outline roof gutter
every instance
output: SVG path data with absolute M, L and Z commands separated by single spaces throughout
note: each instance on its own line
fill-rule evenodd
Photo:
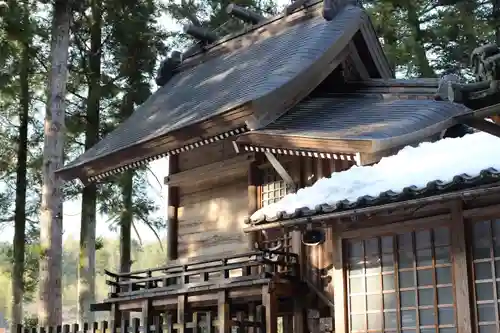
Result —
M 405 201 L 391 203 L 382 205 L 344 211 L 328 213 L 273 222 L 259 224 L 244 228 L 244 233 L 279 228 L 298 228 L 305 225 L 313 223 L 322 224 L 326 224 L 326 221 L 336 219 L 348 217 L 358 217 L 356 216 L 371 214 L 387 210 L 405 208 L 418 205 L 455 200 L 455 199 L 470 200 L 482 196 L 500 193 L 500 186 L 485 188 L 478 188 L 469 190 L 465 190 L 422 198 Z

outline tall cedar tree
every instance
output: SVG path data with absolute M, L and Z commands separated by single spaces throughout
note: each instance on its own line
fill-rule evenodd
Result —
M 53 5 L 51 53 L 51 66 L 48 83 L 48 99 L 44 124 L 44 152 L 42 169 L 43 177 L 41 216 L 40 221 L 40 266 L 39 289 L 40 296 L 39 309 L 39 325 L 44 326 L 55 326 L 62 323 L 62 285 L 61 281 L 62 275 L 62 197 L 61 182 L 54 172 L 63 166 L 64 129 L 65 125 L 65 107 L 69 40 L 70 34 L 71 4 L 69 0 L 55 0 Z
M 156 0 L 140 1 L 136 0 L 127 2 L 117 1 L 108 1 L 108 17 L 112 31 L 112 39 L 110 48 L 118 71 L 118 76 L 123 78 L 121 103 L 118 112 L 115 117 L 120 124 L 131 115 L 135 107 L 143 103 L 150 96 L 150 83 L 155 71 L 158 56 L 164 53 L 165 36 L 160 30 L 156 21 L 160 13 L 160 7 Z M 120 272 L 130 271 L 132 262 L 131 253 L 131 237 L 134 218 L 140 211 L 133 199 L 138 197 L 134 191 L 134 179 L 137 174 L 133 171 L 128 171 L 118 177 L 118 184 L 121 190 L 121 213 L 119 217 L 120 237 Z M 138 216 L 142 220 L 148 224 L 147 216 Z
M 80 258 L 78 268 L 78 317 L 80 323 L 89 322 L 94 322 L 93 314 L 90 310 L 90 304 L 95 301 L 95 262 L 96 240 L 96 225 L 97 185 L 93 183 L 84 187 L 82 193 L 82 207 L 80 233 Z M 87 73 L 88 89 L 85 122 L 85 150 L 89 149 L 96 144 L 99 139 L 99 118 L 101 82 L 101 58 L 102 52 L 101 47 L 102 39 L 101 35 L 102 23 L 102 0 L 90 0 L 90 14 L 87 20 L 90 25 L 90 48 L 87 53 L 88 59 L 86 69 Z
M 19 77 L 20 86 L 19 105 L 19 133 L 17 143 L 15 215 L 15 229 L 13 243 L 13 257 L 12 290 L 13 295 L 12 300 L 11 319 L 10 324 L 12 333 L 17 325 L 23 323 L 23 308 L 25 243 L 26 239 L 25 235 L 26 225 L 27 165 L 28 141 L 28 124 L 30 108 L 30 90 L 29 83 L 30 79 L 31 63 L 30 59 L 31 55 L 32 33 L 30 18 L 30 4 L 28 0 L 17 2 L 21 18 L 19 30 L 23 33 L 19 36 L 19 42 L 21 46 L 21 55 Z M 17 5 L 12 2 L 12 6 Z

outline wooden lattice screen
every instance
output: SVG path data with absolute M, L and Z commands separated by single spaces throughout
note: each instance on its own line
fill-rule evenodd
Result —
M 262 170 L 262 185 L 260 188 L 260 198 L 259 203 L 260 207 L 263 207 L 278 201 L 284 197 L 287 194 L 291 192 L 291 188 L 286 183 L 272 167 L 269 167 Z M 282 231 L 276 234 L 273 232 L 268 239 L 264 239 L 262 243 L 264 247 L 269 248 L 276 246 L 279 242 L 283 242 L 283 250 L 289 250 L 291 246 L 291 237 L 290 233 L 286 233 Z M 288 167 L 284 164 L 285 169 Z

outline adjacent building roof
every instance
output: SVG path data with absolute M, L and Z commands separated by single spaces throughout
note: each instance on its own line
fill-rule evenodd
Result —
M 400 99 L 396 96 L 376 94 L 352 97 L 343 97 L 333 93 L 309 98 L 301 102 L 295 107 L 271 124 L 262 129 L 248 132 L 237 139 L 237 143 L 245 143 L 258 146 L 279 142 L 280 147 L 300 146 L 295 139 L 300 138 L 329 140 L 330 145 L 319 147 L 323 152 L 333 151 L 350 153 L 383 151 L 391 148 L 418 142 L 455 125 L 454 117 L 470 112 L 464 105 L 452 103 L 448 101 L 436 101 L 425 96 L 413 96 L 414 99 Z M 338 146 L 334 141 L 343 141 Z
M 60 175 L 66 179 L 91 177 L 113 168 L 123 168 L 146 159 L 170 153 L 184 144 L 194 137 L 199 139 L 200 144 L 219 134 L 213 131 L 214 124 L 202 123 L 220 116 L 220 123 L 228 125 L 219 130 L 226 135 L 237 134 L 244 130 L 245 122 L 252 114 L 246 114 L 230 121 L 222 117 L 228 113 L 244 106 L 249 107 L 258 99 L 271 93 L 300 78 L 300 73 L 307 73 L 311 66 L 328 53 L 337 42 L 348 43 L 363 21 L 368 19 L 362 8 L 350 5 L 343 8 L 332 21 L 326 21 L 320 14 L 321 5 L 317 4 L 286 17 L 282 15 L 241 35 L 226 41 L 183 65 L 184 70 L 177 74 L 164 86 L 159 89 L 143 104 L 136 109 L 132 116 L 92 148 L 59 170 Z M 110 159 L 109 165 L 104 165 L 103 159 Z M 193 126 L 201 124 L 196 131 Z
M 349 170 L 332 174 L 330 178 L 320 179 L 313 185 L 286 196 L 278 202 L 262 208 L 251 216 L 250 222 L 256 224 L 332 212 L 378 205 L 467 188 L 481 184 L 497 182 L 500 180 L 500 155 L 492 153 L 491 147 L 497 147 L 500 143 L 500 138 L 480 131 L 460 138 L 448 138 L 432 143 L 423 143 L 416 147 L 406 147 L 396 155 L 384 158 L 378 164 L 371 166 L 354 166 Z

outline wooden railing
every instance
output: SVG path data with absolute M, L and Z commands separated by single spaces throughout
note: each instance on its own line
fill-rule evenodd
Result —
M 162 267 L 124 273 L 113 273 L 105 270 L 107 277 L 106 282 L 110 287 L 109 298 L 115 298 L 161 292 L 177 291 L 184 289 L 209 287 L 215 283 L 220 284 L 223 279 L 227 284 L 254 280 L 259 277 L 264 278 L 276 275 L 284 277 L 298 277 L 298 255 L 289 252 L 260 250 L 221 258 L 191 261 L 184 264 L 173 264 Z
M 151 325 L 144 326 L 140 319 L 136 318 L 129 321 L 125 320 L 118 325 L 113 325 L 112 321 L 104 321 L 81 325 L 76 324 L 70 325 L 61 325 L 53 327 L 26 327 L 18 324 L 16 333 L 164 333 L 185 332 L 187 328 L 194 333 L 206 333 L 221 332 L 217 317 L 211 312 L 193 312 L 191 318 L 186 318 L 183 324 L 177 323 L 173 315 L 156 316 L 152 318 Z M 239 313 L 229 321 L 229 331 L 236 330 L 241 333 L 247 332 L 251 329 L 257 333 L 265 333 L 265 318 L 262 312 L 258 311 L 252 319 L 245 317 L 243 313 Z

